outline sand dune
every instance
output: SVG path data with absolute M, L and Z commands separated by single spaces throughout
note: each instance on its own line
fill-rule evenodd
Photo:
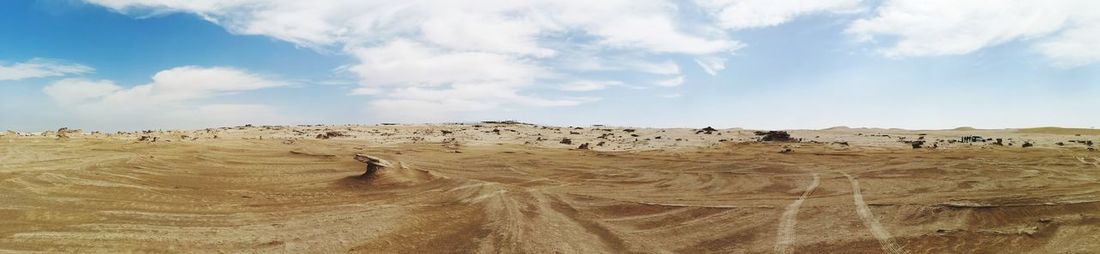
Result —
M 843 128 L 789 132 L 796 142 L 758 142 L 754 130 L 634 129 L 603 127 L 569 128 L 506 124 L 339 126 L 265 126 L 134 133 L 46 135 L 3 135 L 0 143 L 0 251 L 93 252 L 291 252 L 428 253 L 768 253 L 772 252 L 817 253 L 960 253 L 1088 253 L 1100 248 L 1100 152 L 1090 150 L 1085 140 L 1100 141 L 1096 134 L 1021 130 L 961 130 L 919 131 Z M 358 153 L 380 157 L 394 164 L 370 178 L 360 178 L 366 165 L 353 158 Z M 960 142 L 962 136 L 982 136 L 982 142 Z M 927 142 L 913 150 L 914 141 Z

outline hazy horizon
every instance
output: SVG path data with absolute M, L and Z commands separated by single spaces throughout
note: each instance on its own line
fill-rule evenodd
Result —
M 697 126 L 679 126 L 675 125 L 659 126 L 648 126 L 601 124 L 556 124 L 514 120 L 509 119 L 506 121 L 515 121 L 519 123 L 540 126 L 559 127 L 563 128 L 570 127 L 597 128 L 601 127 L 618 128 L 647 128 L 670 129 L 699 129 L 707 127 L 722 129 L 769 130 L 823 130 L 839 128 L 920 131 L 945 131 L 958 130 L 963 131 L 968 128 L 978 130 L 1001 130 L 1050 128 L 1067 129 L 1085 129 L 1092 130 L 1096 127 L 1036 126 L 998 127 L 985 127 L 963 126 L 933 129 L 919 129 L 873 126 L 834 126 L 818 128 L 759 128 L 740 126 L 707 125 Z M 311 126 L 315 125 L 326 126 L 369 126 L 402 125 L 406 126 L 427 125 L 443 125 L 460 124 L 471 125 L 484 124 L 488 121 L 503 121 L 501 120 L 485 120 L 483 121 L 439 122 L 388 122 L 366 123 L 314 123 L 280 124 L 276 123 L 266 124 L 258 124 L 246 123 L 238 125 L 200 126 L 185 128 L 139 128 L 117 129 L 87 129 L 76 126 L 65 126 L 36 130 L 5 129 L 25 133 L 35 133 L 47 131 L 54 131 L 61 128 L 66 128 L 72 130 L 80 130 L 86 132 L 96 131 L 105 132 L 130 132 L 148 130 L 190 130 L 214 128 L 229 128 L 249 125 L 257 127 L 266 126 Z

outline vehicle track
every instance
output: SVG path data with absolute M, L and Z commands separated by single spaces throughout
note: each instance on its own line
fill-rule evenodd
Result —
M 883 250 L 889 253 L 895 254 L 900 253 L 906 253 L 903 248 L 894 241 L 890 233 L 882 227 L 882 226 L 875 217 L 863 198 L 858 180 L 854 177 L 844 172 L 845 177 L 847 177 L 852 186 L 853 199 L 855 204 L 857 207 L 857 213 L 865 226 L 869 228 L 872 234 L 880 244 Z
M 799 209 L 802 204 L 814 191 L 820 185 L 820 179 L 819 174 L 813 174 L 813 178 L 811 183 L 797 200 L 788 205 L 782 215 L 777 232 L 777 237 L 774 249 L 776 253 L 790 253 L 792 252 L 790 248 L 795 241 L 794 228 L 797 223 L 797 216 Z

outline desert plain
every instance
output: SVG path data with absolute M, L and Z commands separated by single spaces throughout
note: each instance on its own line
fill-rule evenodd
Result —
M 1063 128 L 910 130 L 835 127 L 821 130 L 760 130 L 697 128 L 632 128 L 603 126 L 555 127 L 505 121 L 463 124 L 244 126 L 202 129 L 104 133 L 65 129 L 38 133 L 4 132 L 0 138 L 0 252 L 17 252 L 351 253 L 1097 253 L 1100 248 L 1100 153 L 1092 143 L 1100 141 L 1100 130 Z M 384 159 L 389 165 L 368 176 L 356 153 Z

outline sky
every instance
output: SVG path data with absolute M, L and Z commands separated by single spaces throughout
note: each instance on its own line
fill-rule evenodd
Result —
M 462 122 L 509 119 L 560 126 L 702 127 L 772 129 L 815 129 L 835 126 L 934 129 L 961 127 L 1010 128 L 1049 126 L 1091 128 L 1100 125 L 1100 11 L 1100 1 L 912 0 L 599 0 L 414 0 L 392 1 L 364 0 L 0 0 L 0 129 L 39 131 L 65 127 L 100 131 L 197 128 L 251 124 L 344 124 Z

